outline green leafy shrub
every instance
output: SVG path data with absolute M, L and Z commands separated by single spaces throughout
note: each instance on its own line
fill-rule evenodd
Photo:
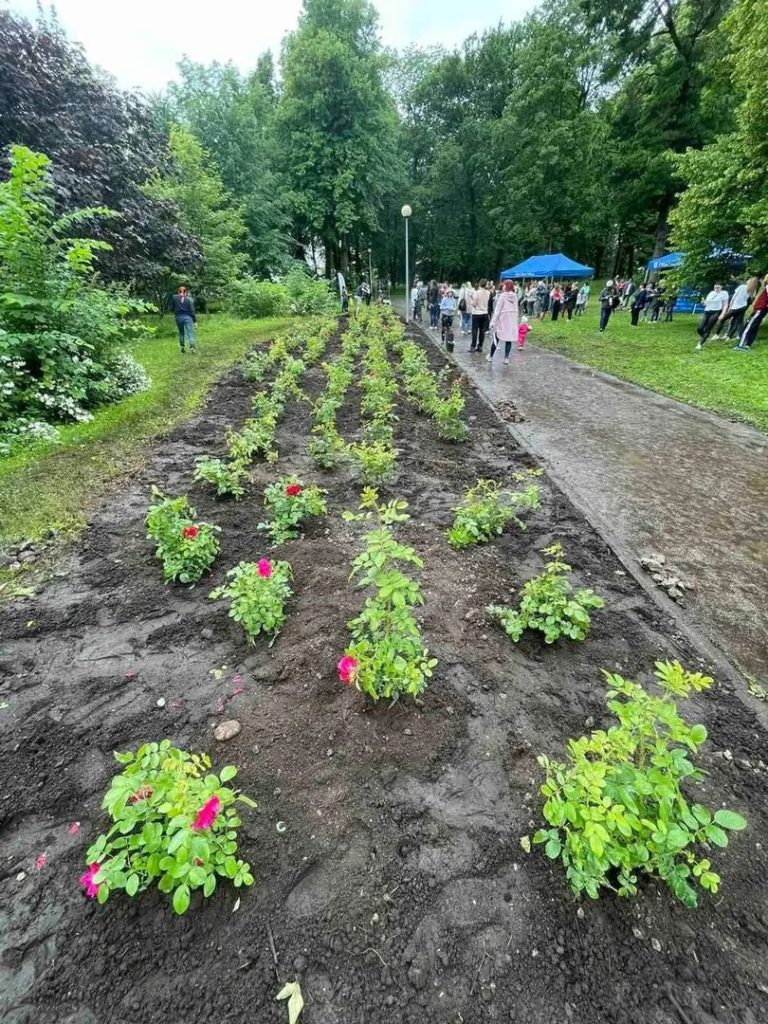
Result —
M 232 310 L 236 316 L 248 318 L 264 318 L 284 316 L 290 312 L 289 293 L 283 284 L 257 280 L 251 277 L 244 277 L 231 283 L 231 298 Z
M 571 570 L 571 566 L 562 561 L 563 551 L 561 544 L 557 543 L 543 550 L 545 554 L 552 556 L 552 560 L 546 563 L 544 573 L 526 582 L 523 587 L 523 595 L 518 609 L 492 605 L 485 610 L 498 619 L 508 636 L 517 643 L 526 629 L 535 629 L 543 632 L 547 644 L 555 643 L 562 635 L 576 641 L 584 641 L 592 625 L 589 610 L 604 607 L 604 601 L 590 589 L 581 589 L 575 592 L 567 577 Z
M 414 550 L 398 542 L 391 529 L 393 524 L 408 521 L 407 502 L 398 499 L 378 506 L 378 492 L 367 487 L 363 493 L 359 514 L 344 512 L 344 519 L 352 521 L 369 520 L 375 516 L 379 525 L 365 536 L 365 550 L 354 560 L 351 577 L 357 577 L 360 588 L 374 588 L 359 616 L 348 623 L 352 640 L 339 664 L 339 676 L 344 683 L 352 683 L 375 700 L 382 698 L 398 698 L 401 693 L 417 696 L 424 691 L 438 661 L 430 658 L 412 609 L 423 602 L 420 585 L 397 568 L 400 562 L 423 568 L 423 563 Z
M 240 563 L 227 573 L 228 583 L 213 590 L 209 596 L 213 599 L 227 598 L 230 602 L 229 616 L 241 624 L 251 643 L 262 632 L 273 634 L 273 640 L 285 622 L 285 605 L 292 594 L 291 584 L 292 570 L 287 562 L 262 559 L 257 563 Z
M 0 183 L 0 444 L 4 435 L 14 436 L 17 444 L 30 432 L 20 429 L 21 423 L 70 421 L 85 422 L 91 419 L 90 408 L 144 388 L 148 380 L 122 348 L 126 341 L 149 334 L 151 329 L 133 315 L 150 309 L 145 303 L 130 298 L 126 288 L 113 285 L 109 290 L 97 287 L 93 264 L 98 253 L 111 247 L 105 242 L 76 236 L 79 226 L 113 215 L 105 208 L 81 209 L 56 218 L 50 159 L 21 146 L 11 146 L 9 177 Z
M 467 427 L 462 418 L 465 406 L 465 402 L 459 381 L 454 381 L 447 397 L 434 399 L 429 408 L 430 413 L 436 424 L 438 435 L 443 439 L 457 442 L 466 440 L 468 433 Z
M 655 675 L 663 696 L 652 696 L 642 686 L 605 671 L 608 688 L 607 703 L 619 724 L 568 742 L 568 764 L 556 763 L 542 755 L 537 759 L 547 774 L 541 793 L 547 798 L 542 812 L 550 827 L 536 832 L 533 842 L 543 844 L 548 858 L 562 860 L 570 887 L 595 899 L 603 887 L 625 896 L 637 894 L 637 872 L 661 878 L 681 901 L 691 907 L 698 903 L 695 885 L 716 894 L 721 881 L 700 849 L 728 845 L 727 831 L 746 828 L 746 821 L 729 809 L 712 812 L 699 803 L 690 805 L 681 785 L 701 780 L 703 773 L 690 761 L 708 737 L 704 725 L 689 725 L 678 712 L 675 700 L 711 686 L 712 678 L 685 671 L 678 662 L 658 662 Z
M 334 422 L 327 424 L 318 424 L 312 428 L 312 437 L 309 442 L 308 448 L 310 456 L 322 469 L 330 470 L 337 466 L 345 453 L 346 447 L 344 440 L 338 432 Z
M 397 456 L 396 450 L 387 441 L 372 441 L 348 445 L 347 450 L 352 460 L 358 467 L 363 483 L 367 485 L 379 485 L 390 481 L 395 475 Z
M 148 531 L 148 538 L 156 543 L 156 557 L 162 561 L 164 580 L 186 583 L 195 582 L 211 567 L 220 551 L 218 536 L 220 528 L 211 524 L 197 521 L 195 509 L 190 506 L 187 497 L 168 498 L 153 485 L 152 492 L 155 503 L 150 506 L 145 520 Z
M 324 514 L 327 510 L 324 497 L 327 492 L 314 484 L 306 486 L 293 475 L 278 480 L 265 489 L 265 504 L 270 516 L 268 523 L 258 523 L 258 529 L 267 531 L 273 544 L 280 544 L 299 535 L 300 526 L 306 519 Z
M 304 264 L 297 262 L 281 280 L 281 284 L 287 292 L 290 312 L 296 315 L 304 315 L 327 314 L 336 307 L 335 297 L 327 280 L 312 277 Z
M 486 542 L 496 535 L 500 535 L 509 521 L 513 522 L 521 529 L 526 529 L 525 525 L 517 514 L 518 510 L 538 508 L 540 498 L 540 491 L 537 485 L 530 484 L 520 491 L 511 491 L 503 489 L 493 480 L 480 479 L 475 486 L 468 491 L 460 505 L 451 510 L 455 513 L 454 521 L 447 533 L 449 543 L 455 548 L 460 549 Z
M 192 891 L 201 890 L 206 898 L 214 893 L 218 879 L 230 879 L 237 888 L 254 884 L 249 864 L 237 857 L 237 830 L 241 823 L 234 806 L 238 801 L 255 808 L 256 804 L 239 791 L 226 785 L 236 776 L 238 769 L 228 764 L 217 775 L 210 772 L 212 761 L 206 754 L 192 754 L 174 747 L 167 739 L 142 745 L 136 752 L 115 753 L 115 760 L 124 767 L 114 778 L 101 804 L 114 823 L 108 832 L 100 836 L 86 852 L 87 870 L 80 880 L 88 896 L 104 904 L 112 892 L 121 890 L 133 897 L 156 882 L 160 892 L 172 894 L 172 907 L 178 915 L 188 910 Z
M 277 414 L 272 407 L 268 407 L 258 418 L 251 418 L 245 421 L 239 431 L 228 430 L 225 435 L 225 441 L 232 462 L 244 465 L 251 463 L 258 455 L 263 455 L 267 462 L 274 462 L 277 458 L 277 451 L 275 447 L 275 432 L 278 418 Z
M 217 457 L 203 455 L 196 459 L 193 480 L 209 483 L 215 487 L 217 497 L 230 496 L 238 500 L 244 495 L 244 484 L 248 478 L 248 469 L 246 464 L 238 459 L 227 461 Z

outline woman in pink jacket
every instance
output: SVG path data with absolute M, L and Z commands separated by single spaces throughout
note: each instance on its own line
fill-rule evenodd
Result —
M 491 361 L 499 344 L 504 341 L 505 349 L 505 364 L 508 364 L 513 342 L 518 341 L 518 297 L 516 285 L 510 280 L 504 280 L 496 299 L 490 327 L 493 339 L 490 352 L 485 361 Z

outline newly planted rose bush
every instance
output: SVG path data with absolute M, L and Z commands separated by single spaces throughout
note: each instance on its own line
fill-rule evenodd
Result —
M 251 643 L 262 632 L 271 634 L 273 641 L 285 622 L 285 605 L 292 595 L 292 571 L 288 562 L 274 561 L 264 558 L 257 563 L 242 562 L 227 573 L 228 583 L 214 589 L 209 595 L 212 600 L 227 599 L 230 603 L 229 616 L 241 624 Z
M 359 513 L 344 513 L 344 519 L 351 521 L 377 519 L 379 525 L 364 536 L 365 550 L 353 561 L 351 577 L 357 577 L 359 587 L 372 589 L 360 614 L 347 624 L 353 639 L 338 664 L 339 677 L 345 684 L 353 684 L 375 700 L 383 698 L 396 700 L 402 692 L 416 697 L 424 691 L 438 661 L 430 658 L 412 609 L 423 602 L 420 585 L 397 568 L 399 562 L 423 568 L 423 562 L 412 548 L 398 542 L 392 531 L 393 524 L 408 521 L 407 502 L 398 499 L 379 506 L 377 491 L 368 488 L 364 491 Z
M 452 510 L 455 514 L 453 523 L 447 533 L 448 541 L 456 550 L 489 541 L 496 535 L 500 535 L 511 520 L 521 529 L 526 529 L 525 524 L 518 515 L 518 511 L 524 509 L 535 510 L 540 503 L 540 491 L 537 485 L 529 484 L 522 490 L 512 491 L 503 488 L 493 480 L 480 479 L 467 493 L 460 504 Z
M 191 507 L 185 495 L 175 498 L 167 497 L 154 485 L 151 492 L 155 502 L 150 506 L 145 520 L 149 538 L 156 544 L 156 557 L 162 561 L 164 580 L 191 583 L 200 579 L 210 569 L 220 550 L 218 535 L 220 528 L 208 523 L 198 521 L 195 509 Z
M 79 879 L 88 897 L 104 904 L 112 893 L 120 890 L 133 897 L 156 883 L 160 892 L 172 894 L 172 907 L 178 915 L 188 910 L 192 893 L 197 890 L 210 898 L 221 879 L 232 881 L 237 888 L 254 884 L 249 864 L 237 857 L 237 829 L 242 824 L 234 805 L 239 802 L 253 808 L 257 805 L 240 791 L 227 785 L 238 773 L 233 765 L 224 766 L 218 775 L 211 772 L 211 759 L 205 754 L 194 754 L 178 749 L 168 740 L 144 744 L 136 752 L 114 753 L 123 770 L 114 777 L 101 805 L 114 824 L 90 846 L 86 854 L 87 869 Z
M 712 678 L 687 671 L 676 662 L 657 662 L 655 676 L 662 696 L 651 695 L 641 685 L 606 671 L 608 705 L 618 724 L 568 742 L 567 763 L 558 763 L 541 754 L 538 761 L 547 775 L 541 792 L 546 799 L 543 810 L 548 826 L 535 834 L 534 842 L 544 845 L 546 856 L 562 861 L 570 887 L 596 900 L 602 887 L 626 897 L 637 894 L 639 873 L 661 878 L 684 904 L 693 908 L 697 902 L 697 886 L 714 894 L 719 890 L 720 878 L 710 867 L 711 848 L 728 846 L 728 831 L 745 829 L 746 821 L 732 810 L 711 810 L 699 803 L 690 803 L 685 789 L 705 775 L 692 761 L 708 736 L 703 724 L 690 725 L 678 712 L 675 700 L 710 687 Z
M 498 620 L 512 641 L 517 643 L 526 629 L 540 630 L 544 635 L 545 642 L 550 645 L 563 636 L 576 641 L 584 641 L 591 627 L 590 610 L 604 607 L 604 601 L 590 589 L 575 590 L 567 578 L 572 567 L 563 561 L 563 548 L 558 542 L 543 550 L 552 559 L 546 564 L 544 573 L 526 582 L 522 589 L 522 598 L 517 609 L 494 605 L 489 606 L 486 611 Z
M 227 460 L 207 455 L 196 458 L 193 479 L 197 482 L 206 482 L 215 488 L 217 497 L 232 497 L 237 501 L 245 494 L 245 485 L 249 478 L 247 462 L 239 459 Z
M 308 519 L 326 513 L 325 491 L 314 484 L 304 485 L 296 476 L 287 476 L 266 487 L 264 504 L 269 513 L 269 522 L 258 524 L 258 529 L 267 531 L 273 544 L 282 544 L 287 540 L 299 536 L 301 526 Z

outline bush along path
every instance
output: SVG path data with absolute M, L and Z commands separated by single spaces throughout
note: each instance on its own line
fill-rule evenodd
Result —
M 716 679 L 583 519 L 522 452 L 472 389 L 391 318 L 372 315 L 350 324 L 313 324 L 260 350 L 216 385 L 206 415 L 177 429 L 120 497 L 96 515 L 63 580 L 6 612 L 0 654 L 0 887 L 0 1011 L 9 1022 L 231 1020 L 286 1021 L 286 1006 L 275 997 L 298 981 L 304 1002 L 301 1022 L 574 1022 L 703 1021 L 756 1024 L 768 1015 L 763 956 L 768 929 L 765 731 L 728 685 Z M 202 456 L 242 465 L 239 495 L 194 475 Z M 453 547 L 447 538 L 458 509 L 472 542 Z M 598 783 L 607 786 L 608 805 L 591 803 Z M 504 629 L 487 608 L 507 610 Z

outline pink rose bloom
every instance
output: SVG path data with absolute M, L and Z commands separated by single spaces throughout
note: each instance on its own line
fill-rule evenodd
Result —
M 220 799 L 214 795 L 203 806 L 198 812 L 191 826 L 192 830 L 201 831 L 210 828 L 215 821 L 221 807 Z
M 258 572 L 260 577 L 265 578 L 271 577 L 272 573 L 272 567 L 271 562 L 267 559 L 261 559 L 258 563 Z
M 97 896 L 100 885 L 94 882 L 94 878 L 100 869 L 100 865 L 95 862 L 88 866 L 88 870 L 81 876 L 79 880 L 81 884 L 85 888 L 87 897 L 91 900 Z
M 357 675 L 358 666 L 358 662 L 353 656 L 345 655 L 340 660 L 337 666 L 340 680 L 346 684 L 350 684 L 354 682 Z

